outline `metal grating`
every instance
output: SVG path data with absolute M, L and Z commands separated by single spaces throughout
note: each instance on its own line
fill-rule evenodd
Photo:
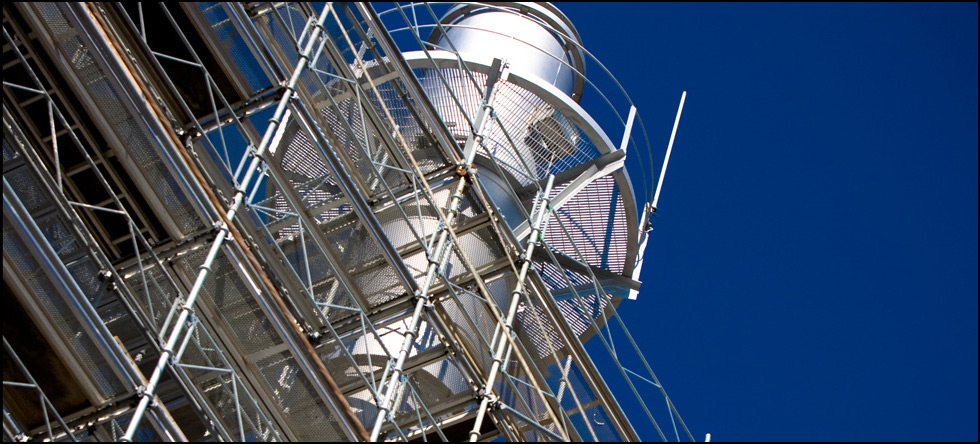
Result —
M 408 329 L 412 290 L 429 266 L 433 235 L 442 229 L 434 207 L 446 204 L 455 178 L 441 151 L 458 147 L 434 145 L 424 114 L 432 112 L 406 91 L 419 87 L 396 66 L 398 54 L 385 55 L 385 30 L 376 28 L 366 7 L 329 5 L 328 24 L 313 26 L 312 7 L 292 3 L 228 5 L 206 3 L 198 6 L 209 27 L 197 22 L 225 70 L 238 65 L 252 93 L 285 80 L 314 29 L 327 35 L 314 49 L 315 69 L 302 71 L 277 148 L 259 162 L 258 183 L 239 184 L 271 114 L 263 111 L 184 140 L 192 147 L 191 168 L 204 176 L 177 177 L 167 154 L 178 148 L 150 140 L 143 122 L 134 121 L 125 97 L 108 82 L 100 60 L 70 26 L 58 28 L 57 15 L 69 9 L 50 9 L 53 33 L 80 51 L 74 72 L 91 78 L 91 101 L 106 104 L 105 114 L 117 139 L 135 139 L 132 156 L 152 172 L 145 177 L 157 186 L 162 208 L 189 209 L 177 217 L 184 235 L 192 224 L 204 245 L 164 245 L 165 264 L 149 260 L 128 265 L 125 284 L 156 331 L 169 322 L 204 258 L 208 222 L 201 215 L 225 212 L 238 187 L 249 196 L 234 224 L 243 238 L 225 248 L 213 264 L 192 317 L 190 345 L 174 374 L 191 382 L 220 439 L 277 439 L 280 426 L 288 438 L 334 440 L 351 438 L 341 430 L 355 422 L 372 423 L 377 418 L 381 377 Z M 423 313 L 419 334 L 408 351 L 409 367 L 396 397 L 393 422 L 384 431 L 388 439 L 430 433 L 429 406 L 443 419 L 473 408 L 473 395 L 493 365 L 499 312 L 507 306 L 517 282 L 512 267 L 522 245 L 486 215 L 474 188 L 469 185 L 453 231 L 459 240 L 432 286 L 434 304 Z M 517 310 L 515 350 L 490 390 L 509 408 L 490 412 L 504 437 L 525 440 L 549 440 L 573 426 L 572 438 L 615 440 L 630 436 L 616 404 L 577 340 L 610 306 L 600 290 L 586 290 L 593 277 L 563 270 L 547 261 L 537 263 Z M 510 83 L 501 83 L 480 154 L 505 170 L 502 179 L 533 189 L 542 179 L 598 158 L 600 150 L 570 120 L 535 95 Z M 629 224 L 616 179 L 605 176 L 558 209 L 541 246 L 617 274 L 625 269 Z M 464 71 L 416 70 L 423 90 L 457 142 L 468 137 L 481 94 Z M 331 396 L 299 347 L 299 339 L 310 341 L 332 377 L 351 406 L 354 418 L 336 416 L 337 407 L 326 405 Z M 66 259 L 79 248 L 54 219 L 38 219 L 51 242 Z M 92 263 L 81 261 L 71 264 L 86 276 L 83 284 L 94 303 L 105 288 L 91 278 Z M 267 299 L 273 288 L 287 300 L 288 313 L 280 313 Z M 149 53 L 149 58 L 163 57 L 131 35 L 121 43 Z M 110 302 L 102 312 L 109 324 L 126 320 Z M 148 63 L 146 83 L 166 73 Z M 181 95 L 171 86 L 151 85 L 150 90 Z M 295 318 L 297 338 L 281 326 Z M 218 195 L 212 208 L 200 186 Z M 252 404 L 239 405 L 238 388 L 245 392 Z M 445 88 L 435 74 L 447 76 L 454 87 Z M 229 105 L 218 116 L 240 112 Z M 155 101 L 165 107 L 183 99 Z M 273 414 L 275 425 L 264 417 L 265 410 Z M 565 413 L 555 415 L 550 406 L 559 406 Z M 581 291 L 571 298 L 569 285 Z M 277 93 L 263 90 L 264 100 Z M 487 76 L 475 74 L 481 86 Z M 477 291 L 485 283 L 489 294 Z
M 290 353 L 283 352 L 258 361 L 256 365 L 270 388 L 273 398 L 281 406 L 292 429 L 301 441 L 337 441 L 346 440 L 342 434 L 336 420 L 322 400 L 314 395 L 315 391 L 310 381 L 306 378 Z
M 265 73 L 255 57 L 253 57 L 244 41 L 242 36 L 229 16 L 227 8 L 232 7 L 228 4 L 220 2 L 200 2 L 196 4 L 211 27 L 213 34 L 220 43 L 220 48 L 224 57 L 237 62 L 235 66 L 240 72 L 250 87 L 253 94 L 271 86 Z
M 535 181 L 595 159 L 600 156 L 599 151 L 581 129 L 539 97 L 512 83 L 502 82 L 493 104 L 495 119 L 484 133 L 484 146 L 480 154 L 494 159 L 523 186 Z M 438 74 L 434 69 L 417 70 L 426 93 L 457 140 L 464 140 L 470 133 L 472 120 L 476 115 L 482 95 L 468 75 L 457 69 L 441 69 Z M 477 84 L 484 85 L 487 75 L 473 71 L 472 75 Z
M 545 240 L 548 245 L 577 260 L 616 273 L 622 273 L 626 262 L 627 251 L 628 225 L 622 198 L 614 176 L 604 176 L 583 189 L 554 213 L 568 232 L 567 237 L 558 223 L 552 221 L 550 228 L 545 235 Z M 556 187 L 551 194 L 556 195 L 565 187 Z

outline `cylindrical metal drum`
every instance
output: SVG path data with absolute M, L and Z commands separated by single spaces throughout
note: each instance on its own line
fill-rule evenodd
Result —
M 574 71 L 584 72 L 584 63 L 580 46 L 581 40 L 571 23 L 559 10 L 550 4 L 534 3 L 503 3 L 494 7 L 466 4 L 454 6 L 441 20 L 441 27 L 434 30 L 429 39 L 437 48 L 458 52 L 465 60 L 490 63 L 495 57 L 507 61 L 525 73 L 534 75 L 550 83 L 578 101 L 582 93 L 584 78 Z

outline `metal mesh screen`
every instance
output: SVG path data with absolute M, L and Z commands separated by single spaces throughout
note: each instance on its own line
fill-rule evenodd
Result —
M 506 81 L 500 83 L 492 106 L 496 117 L 483 132 L 485 150 L 480 151 L 481 155 L 492 157 L 523 186 L 551 174 L 566 170 L 599 157 L 599 151 L 581 129 L 539 97 L 520 87 Z M 481 90 L 486 81 L 486 74 L 474 72 L 472 77 L 481 88 L 476 87 L 470 77 L 458 69 L 424 70 L 418 71 L 424 90 L 457 140 L 465 140 L 471 130 L 471 121 L 476 115 L 482 100 Z
M 515 322 L 518 333 L 529 338 L 529 342 L 535 345 L 538 354 L 538 358 L 544 358 L 554 353 L 560 353 L 565 346 L 564 342 L 559 335 L 554 329 L 544 309 L 534 305 L 525 304 L 522 310 L 519 311 Z
M 33 174 L 28 168 L 19 168 L 3 174 L 9 183 L 17 188 L 18 197 L 29 213 L 34 213 L 43 208 L 49 206 L 51 202 L 44 192 L 43 187 L 38 183 Z
M 463 250 L 472 265 L 478 270 L 503 257 L 505 253 L 501 242 L 491 228 L 487 227 L 471 231 L 462 235 L 458 235 L 459 243 L 450 255 L 449 262 L 445 273 L 451 280 L 469 273 L 468 269 L 463 262 L 459 250 Z
M 453 328 L 460 347 L 474 352 L 474 360 L 473 364 L 482 370 L 485 375 L 492 363 L 492 358 L 489 353 L 491 341 L 496 323 L 481 301 L 471 294 L 466 292 L 457 293 L 456 298 L 448 298 L 439 302 L 440 308 L 445 311 L 447 318 L 454 321 Z
M 11 161 L 19 157 L 21 155 L 11 147 L 8 143 L 5 137 L 3 140 L 3 146 L 2 157 L 5 164 L 9 161 Z
M 273 398 L 287 415 L 286 419 L 299 439 L 305 441 L 337 441 L 346 440 L 334 416 L 320 398 L 316 396 L 312 385 L 296 363 L 294 357 L 288 352 L 283 352 L 258 361 L 256 365 L 263 376 Z
M 628 233 L 628 223 L 622 198 L 614 176 L 605 176 L 598 179 L 583 189 L 551 216 L 561 218 L 563 226 L 568 230 L 568 237 L 557 223 L 552 220 L 544 240 L 552 247 L 577 260 L 617 273 L 622 273 L 626 260 Z M 553 189 L 553 196 L 562 190 L 564 186 Z M 576 247 L 582 256 L 577 255 Z
M 400 202 L 400 208 L 392 205 L 382 209 L 377 213 L 377 217 L 392 245 L 400 249 L 417 245 L 418 241 L 417 235 L 425 243 L 438 226 L 438 216 L 434 207 L 435 204 L 419 192 L 415 192 Z M 449 190 L 436 188 L 434 192 L 434 201 L 439 202 L 445 202 L 449 194 Z
M 318 356 L 325 364 L 339 386 L 343 387 L 362 383 L 360 374 L 370 375 L 382 369 L 387 363 L 388 357 L 377 343 L 373 337 L 358 332 L 344 340 L 343 344 L 333 340 L 322 344 L 317 347 Z M 353 358 L 353 362 L 346 355 L 343 350 L 345 347 Z
M 79 251 L 79 246 L 77 243 L 75 235 L 66 227 L 65 223 L 57 213 L 51 213 L 44 216 L 36 216 L 35 221 L 45 238 L 53 249 L 56 255 L 63 259 L 65 259 Z
M 54 328 L 60 333 L 62 340 L 74 353 L 80 366 L 90 375 L 104 398 L 108 399 L 126 392 L 126 388 L 115 375 L 101 353 L 99 348 L 86 332 L 74 313 L 45 272 L 45 268 L 32 257 L 31 250 L 39 250 L 38 246 L 29 246 L 14 230 L 8 219 L 9 215 L 5 215 L 3 227 L 3 241 L 4 255 L 23 279 L 35 301 L 39 303 L 51 321 Z
M 581 336 L 589 330 L 591 325 L 602 316 L 609 302 L 607 297 L 597 294 L 594 284 L 589 277 L 567 269 L 563 270 L 550 262 L 542 261 L 535 261 L 535 267 L 555 298 L 557 306 L 569 324 L 575 335 Z M 569 280 L 575 289 L 574 293 L 568 285 Z M 562 276 L 567 277 L 567 282 Z M 603 325 L 604 321 L 597 324 Z
M 235 402 L 235 383 L 242 384 L 231 380 L 233 374 L 226 372 L 230 367 L 221 350 L 225 348 L 215 342 L 210 332 L 201 324 L 194 324 L 194 330 L 179 362 L 184 373 L 213 414 L 214 419 L 221 421 L 222 426 L 234 436 L 239 438 L 238 415 L 240 408 L 243 421 L 243 430 L 247 440 L 276 440 L 275 433 L 265 417 L 245 388 L 239 387 L 239 400 Z M 127 283 L 145 314 L 153 320 L 158 331 L 167 322 L 171 307 L 179 295 L 178 291 L 168 279 L 164 271 L 157 267 L 151 267 L 141 274 L 134 275 Z M 252 330 L 251 336 L 255 337 L 262 332 Z M 225 288 L 222 281 L 218 288 Z M 147 281 L 145 287 L 143 280 L 144 275 Z M 180 264 L 183 259 L 179 259 L 175 262 Z M 228 291 L 234 291 L 229 284 Z M 248 325 L 243 322 L 237 325 Z
M 230 19 L 227 10 L 230 6 L 220 2 L 201 2 L 197 5 L 210 25 L 213 35 L 220 44 L 220 49 L 225 57 L 236 62 L 234 65 L 239 71 L 250 87 L 252 94 L 270 86 L 269 79 L 249 50 L 238 30 Z
M 148 264 L 135 273 L 126 278 L 126 284 L 134 295 L 134 299 L 143 311 L 145 316 L 154 325 L 157 332 L 163 327 L 170 309 L 180 295 L 178 291 L 167 278 L 165 271 L 156 266 Z
M 128 413 L 108 422 L 105 426 L 109 433 L 109 435 L 113 441 L 120 441 L 132 418 L 132 414 Z M 148 421 L 144 421 L 137 429 L 133 437 L 133 442 L 160 442 L 164 440 L 155 429 Z M 90 436 L 91 441 L 98 441 L 94 436 Z
M 569 280 L 573 286 L 577 286 L 591 284 L 592 280 L 589 277 L 567 269 L 561 269 L 556 265 L 549 261 L 535 261 L 535 268 L 552 293 L 567 292 Z
M 379 101 L 374 94 L 369 92 L 371 102 L 382 116 L 384 115 L 381 104 L 382 102 L 391 114 L 402 136 L 409 145 L 422 173 L 427 175 L 448 164 L 431 139 L 428 130 L 424 130 L 424 124 L 416 120 L 417 112 L 413 112 L 418 106 L 411 97 L 404 94 L 405 88 L 400 79 L 394 79 L 377 85 L 377 90 L 383 100 Z
M 342 203 L 343 196 L 338 185 L 322 159 L 317 147 L 292 119 L 282 132 L 282 141 L 274 153 L 275 157 L 274 161 L 284 173 L 289 183 L 270 182 L 266 186 L 266 198 L 255 206 L 272 209 L 273 213 L 266 213 L 266 223 L 275 236 L 280 239 L 295 235 L 299 229 L 299 223 L 296 217 L 288 217 L 300 211 L 309 211 L 318 222 L 325 223 L 351 212 L 350 204 Z M 302 202 L 303 208 L 293 208 L 283 193 L 282 186 L 287 186 L 298 195 Z M 287 219 L 295 222 L 291 224 L 284 222 Z
M 461 373 L 454 359 L 447 358 L 428 365 L 412 373 L 409 377 L 419 396 L 426 406 L 444 405 L 448 402 L 471 396 L 471 387 L 468 381 Z M 438 390 L 430 390 L 435 378 L 439 383 Z
M 140 171 L 153 186 L 153 190 L 143 190 L 156 194 L 167 208 L 184 235 L 203 227 L 203 223 L 173 174 L 169 170 L 161 156 L 167 148 L 160 145 L 161 139 L 152 138 L 140 128 L 133 111 L 126 108 L 120 94 L 102 67 L 98 65 L 91 50 L 79 35 L 79 31 L 70 23 L 62 9 L 67 6 L 50 3 L 35 3 L 30 5 L 43 19 L 58 48 L 78 77 L 86 81 L 86 92 L 105 119 L 109 130 L 115 132 L 119 140 L 125 141 L 127 151 L 140 166 Z
M 238 354 L 263 356 L 270 350 L 285 349 L 283 340 L 273 328 L 268 317 L 256 301 L 246 283 L 229 261 L 227 256 L 221 255 L 212 267 L 212 276 L 206 282 L 202 290 L 202 300 L 222 322 L 225 330 L 231 332 Z M 301 439 L 308 440 L 313 438 L 335 440 L 343 438 L 333 414 L 320 398 L 316 397 L 309 375 L 303 373 L 291 352 L 286 351 L 264 358 L 256 358 L 258 370 L 264 377 L 267 391 L 277 403 L 293 430 Z M 203 259 L 204 251 L 199 251 L 178 262 L 189 274 Z
M 472 130 L 472 122 L 476 115 L 482 100 L 482 88 L 486 80 L 486 74 L 473 73 L 474 78 L 480 88 L 476 87 L 467 75 L 460 70 L 452 69 L 441 70 L 442 79 L 437 71 L 430 69 L 423 69 L 416 72 L 425 93 L 438 112 L 440 117 L 453 135 L 458 140 L 465 140 Z
M 212 266 L 210 275 L 202 289 L 201 298 L 227 326 L 242 353 L 249 354 L 281 344 L 282 340 L 274 330 L 269 319 L 264 315 L 261 308 L 252 296 L 252 292 L 225 255 L 219 255 Z M 199 264 L 203 263 L 206 252 L 202 249 L 181 258 L 174 262 L 188 276 L 195 276 Z
M 360 291 L 365 297 L 370 307 L 374 307 L 398 297 L 406 292 L 390 266 L 384 259 L 377 244 L 373 241 L 367 229 L 355 219 L 346 226 L 339 227 L 328 234 L 329 239 L 340 255 L 339 262 L 351 272 Z

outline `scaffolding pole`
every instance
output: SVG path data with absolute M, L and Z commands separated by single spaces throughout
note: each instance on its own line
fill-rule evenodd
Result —
M 217 233 L 208 253 L 200 268 L 186 301 L 179 307 L 180 315 L 171 332 L 146 386 L 140 395 L 141 399 L 121 441 L 130 442 L 150 402 L 155 395 L 155 391 L 165 368 L 174 354 L 174 349 L 183 337 L 188 318 L 192 315 L 194 305 L 213 264 L 224 243 L 230 236 L 230 225 L 245 199 L 246 194 L 255 172 L 259 170 L 264 155 L 268 151 L 290 102 L 295 94 L 295 88 L 299 78 L 309 63 L 311 54 L 318 39 L 330 9 L 326 6 L 317 21 L 307 23 L 307 31 L 311 32 L 306 46 L 299 54 L 299 59 L 290 78 L 284 88 L 284 92 L 282 97 L 257 149 L 251 153 L 253 157 L 242 181 L 236 188 L 232 203 L 224 218 L 216 224 Z
M 370 440 L 376 443 L 389 414 L 395 405 L 394 401 L 401 398 L 400 394 L 404 388 L 400 381 L 405 363 L 413 347 L 415 338 L 420 330 L 424 309 L 431 303 L 429 291 L 437 278 L 437 273 L 441 273 L 450 257 L 451 247 L 447 241 L 459 211 L 468 180 L 467 176 L 472 170 L 477 148 L 482 143 L 483 137 L 482 132 L 492 113 L 492 103 L 499 82 L 507 79 L 510 66 L 495 58 L 492 74 L 488 77 L 484 97 L 472 131 L 464 145 L 464 159 L 457 169 L 457 173 L 460 177 L 454 194 L 450 196 L 445 221 L 433 234 L 435 247 L 429 254 L 429 263 L 423 283 L 417 294 L 418 299 L 410 322 L 410 326 L 397 357 L 393 357 L 387 366 L 392 369 L 389 375 L 386 388 Z
M 532 230 L 529 237 L 527 246 L 520 258 L 521 266 L 514 289 L 511 293 L 511 300 L 506 318 L 497 327 L 499 333 L 494 338 L 497 342 L 490 347 L 496 347 L 493 356 L 493 362 L 480 396 L 482 398 L 473 427 L 469 434 L 470 442 L 477 442 L 481 435 L 480 431 L 487 411 L 497 399 L 491 392 L 497 375 L 500 371 L 504 356 L 510 354 L 510 346 L 504 335 L 512 335 L 514 321 L 521 297 L 524 293 L 524 282 L 532 262 L 531 258 L 537 241 L 541 237 L 550 212 L 549 198 L 554 182 L 555 175 L 550 175 L 544 191 L 539 195 L 535 205 L 536 212 L 532 213 Z

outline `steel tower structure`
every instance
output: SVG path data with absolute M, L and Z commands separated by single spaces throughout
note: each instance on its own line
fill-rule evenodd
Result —
M 693 439 L 616 310 L 624 300 L 635 298 L 646 238 L 660 188 L 653 188 L 651 161 L 638 196 L 624 167 L 627 152 L 650 152 L 644 128 L 615 79 L 585 49 L 569 18 L 549 4 L 396 5 L 383 13 L 366 4 L 242 3 L 156 4 L 120 3 L 4 3 L 3 108 L 4 440 L 371 440 L 588 440 Z

